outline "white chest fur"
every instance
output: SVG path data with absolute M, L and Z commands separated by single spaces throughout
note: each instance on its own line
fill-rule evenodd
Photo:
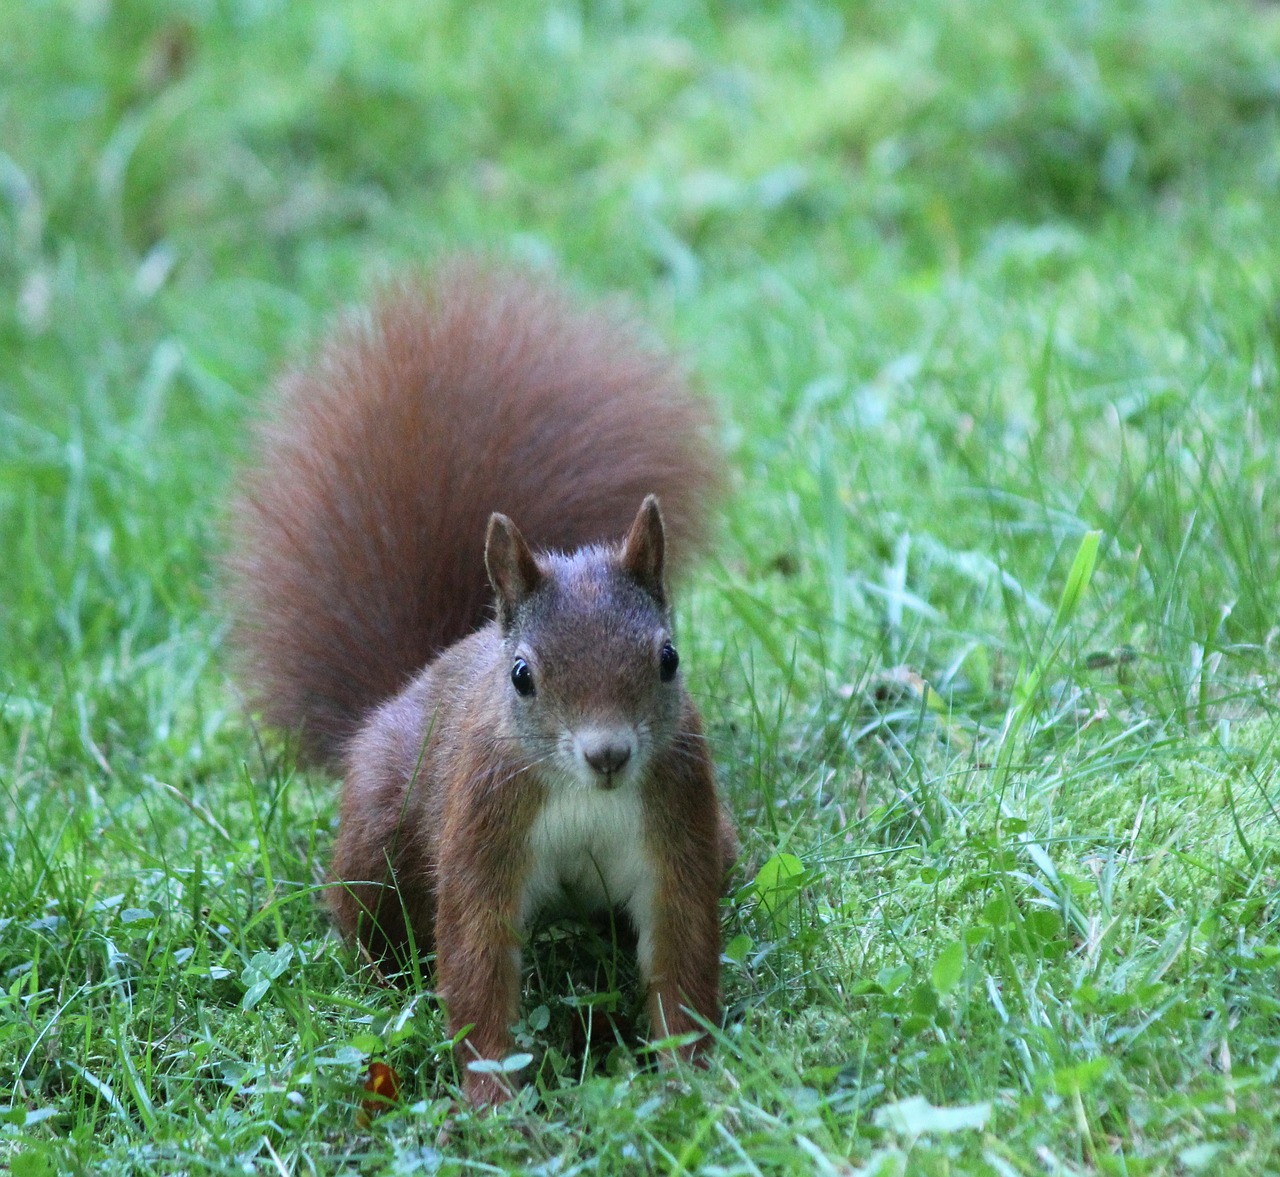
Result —
M 638 789 L 624 786 L 614 790 L 574 787 L 554 789 L 531 828 L 529 839 L 531 863 L 522 898 L 521 913 L 525 927 L 537 912 L 563 903 L 591 910 L 609 906 L 626 907 L 644 940 L 650 927 L 655 872 L 645 850 L 643 811 Z

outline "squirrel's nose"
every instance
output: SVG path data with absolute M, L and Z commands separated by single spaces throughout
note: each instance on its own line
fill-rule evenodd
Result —
M 593 771 L 609 780 L 629 762 L 633 751 L 631 742 L 623 733 L 605 731 L 601 732 L 584 733 L 579 736 L 579 745 L 583 758 Z

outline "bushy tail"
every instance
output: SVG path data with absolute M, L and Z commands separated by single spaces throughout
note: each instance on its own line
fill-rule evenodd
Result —
M 425 281 L 405 281 L 384 292 L 371 311 L 343 321 L 310 365 L 284 376 L 269 415 L 257 430 L 256 455 L 232 503 L 227 568 L 234 641 L 251 698 L 271 724 L 300 734 L 303 759 L 333 766 L 364 711 L 399 690 L 431 657 L 485 621 L 490 607 L 482 549 L 489 514 L 501 510 L 537 548 L 564 549 L 623 536 L 646 493 L 659 494 L 676 564 L 701 545 L 723 473 L 706 406 L 690 394 L 673 362 L 611 311 L 581 308 L 545 277 L 471 261 L 454 261 Z

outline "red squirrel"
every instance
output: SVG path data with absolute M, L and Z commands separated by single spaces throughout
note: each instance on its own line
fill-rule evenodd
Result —
M 477 1106 L 511 1097 L 510 1079 L 469 1062 L 509 1057 L 518 1009 L 522 942 L 536 914 L 566 894 L 579 904 L 623 911 L 634 925 L 653 1038 L 692 1037 L 719 1016 L 720 894 L 738 842 L 718 792 L 698 713 L 680 677 L 667 584 L 669 569 L 702 546 L 723 472 L 705 407 L 685 388 L 674 363 L 613 312 L 580 306 L 549 279 L 482 262 L 455 259 L 426 280 L 402 282 L 334 331 L 311 364 L 284 376 L 231 509 L 230 593 L 234 641 L 250 696 L 270 723 L 298 735 L 301 760 L 343 773 L 340 822 L 327 895 L 339 928 L 381 966 L 403 964 L 409 951 L 436 952 L 437 989 L 456 1037 L 466 1097 Z M 696 1058 L 704 1038 L 679 1047 Z

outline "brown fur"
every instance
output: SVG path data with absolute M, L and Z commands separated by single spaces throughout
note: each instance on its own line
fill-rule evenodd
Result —
M 519 270 L 456 259 L 427 281 L 404 281 L 386 291 L 367 315 L 349 315 L 312 362 L 280 381 L 273 415 L 258 427 L 257 455 L 231 508 L 229 584 L 234 624 L 232 639 L 254 702 L 273 725 L 300 734 L 303 759 L 335 767 L 362 714 L 398 691 L 428 660 L 484 622 L 490 602 L 482 558 L 487 519 L 495 510 L 511 515 L 535 549 L 568 550 L 621 537 L 646 493 L 659 495 L 675 558 L 686 562 L 706 539 L 708 513 L 719 489 L 721 464 L 708 439 L 708 410 L 688 394 L 675 364 L 615 313 L 578 307 L 554 284 Z
M 652 776 L 657 787 L 647 796 L 648 836 L 660 865 L 659 929 L 652 975 L 649 981 L 649 1013 L 654 1037 L 682 1035 L 699 1028 L 689 1010 L 711 1020 L 719 1016 L 720 923 L 718 901 L 725 874 L 736 856 L 737 840 L 733 827 L 709 785 L 714 772 L 702 734 L 700 720 L 690 700 L 685 697 L 679 735 Z M 685 1050 L 690 1055 L 705 1043 L 701 1040 Z
M 638 924 L 654 1037 L 686 1033 L 719 1016 L 719 895 L 737 840 L 719 800 L 700 721 L 681 680 L 662 670 L 671 630 L 665 575 L 668 549 L 687 552 L 705 535 L 706 507 L 720 476 L 701 408 L 681 388 L 668 362 L 640 347 L 615 319 L 571 309 L 563 296 L 524 276 L 456 264 L 431 286 L 398 288 L 363 326 L 348 322 L 312 369 L 286 379 L 278 418 L 261 429 L 259 465 L 235 510 L 240 533 L 232 563 L 237 643 L 270 720 L 302 732 L 306 755 L 346 769 L 330 902 L 339 926 L 383 966 L 403 966 L 410 950 L 437 952 L 438 989 L 455 1035 L 468 1027 L 459 1059 L 500 1059 L 512 1053 L 523 937 L 544 886 L 574 888 L 573 872 L 623 839 L 624 868 L 604 863 L 629 890 L 618 897 Z M 505 1077 L 467 1070 L 463 1082 L 472 1103 L 496 1103 L 512 1093 Z M 537 689 L 523 696 L 511 678 L 515 659 L 526 660 Z M 542 548 L 578 549 L 567 555 L 535 555 L 521 528 Z M 477 628 L 495 598 L 497 619 Z

